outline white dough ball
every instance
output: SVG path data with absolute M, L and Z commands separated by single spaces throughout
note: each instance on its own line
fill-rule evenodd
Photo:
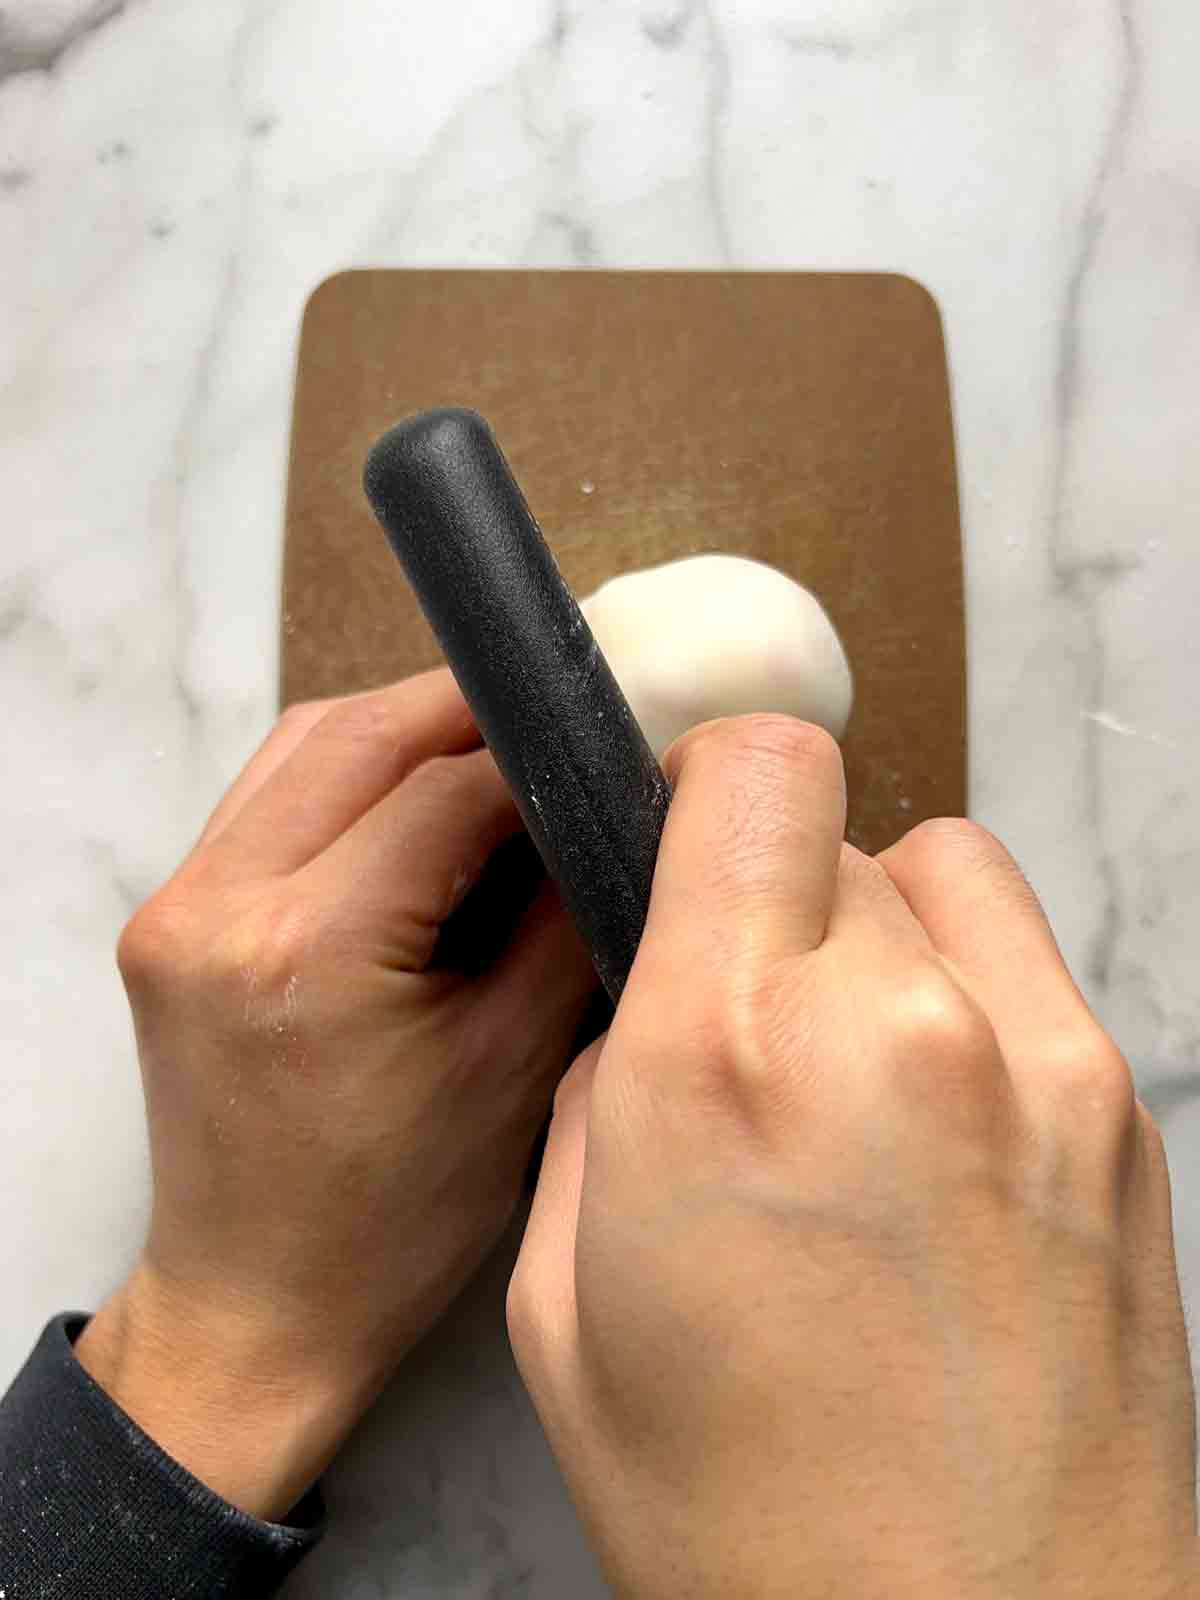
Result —
M 581 603 L 585 615 L 651 746 L 660 756 L 676 737 L 701 721 L 756 712 L 782 712 L 820 725 L 841 739 L 854 701 L 851 673 L 841 642 L 822 606 L 808 590 L 775 569 L 757 561 L 725 555 L 702 555 L 623 575 L 607 582 Z

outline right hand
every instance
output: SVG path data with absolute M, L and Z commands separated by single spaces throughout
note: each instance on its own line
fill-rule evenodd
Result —
M 509 1298 L 509 1322 L 520 1367 L 609 1579 L 620 1596 L 872 1600 L 919 1593 L 926 1600 L 1164 1600 L 1195 1591 L 1194 1394 L 1173 1251 L 1168 1177 L 1160 1137 L 1135 1095 L 1128 1068 L 1072 984 L 1036 898 L 1005 851 L 984 831 L 962 822 L 923 825 L 877 860 L 844 846 L 844 780 L 838 748 L 816 729 L 781 718 L 708 724 L 675 749 L 677 779 L 642 946 L 609 1036 L 577 1062 L 560 1089 L 538 1193 Z

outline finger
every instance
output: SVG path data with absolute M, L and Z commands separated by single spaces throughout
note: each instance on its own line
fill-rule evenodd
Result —
M 1040 1055 L 1060 1034 L 1097 1026 L 1068 970 L 1038 898 L 1009 852 L 987 831 L 966 821 L 950 819 L 921 825 L 877 858 L 921 923 L 933 945 L 989 1016 L 1003 1052 L 1012 1061 L 1030 1053 Z
M 826 935 L 825 947 L 832 951 L 852 945 L 858 950 L 887 948 L 901 951 L 929 953 L 932 948 L 928 935 L 882 864 L 849 844 L 843 844 L 840 856 L 835 900 Z
M 685 737 L 667 757 L 675 788 L 659 854 L 646 930 L 630 986 L 651 994 L 668 974 L 696 983 L 701 975 L 742 959 L 764 960 L 814 949 L 824 940 L 834 901 L 846 812 L 844 771 L 839 747 L 824 730 L 784 716 L 755 716 L 706 724 Z
M 378 691 L 340 701 L 318 720 L 205 849 L 210 858 L 233 873 L 280 874 L 295 871 L 318 855 L 423 762 L 436 756 L 475 748 L 481 739 L 452 676 L 445 668 Z
M 543 1375 L 549 1353 L 568 1338 L 575 1324 L 575 1252 L 587 1148 L 587 1127 L 592 1084 L 605 1041 L 603 1037 L 587 1049 L 572 1066 L 559 1085 L 537 1187 L 508 1296 L 508 1323 L 514 1351 L 524 1376 Z
M 332 907 L 343 907 L 360 933 L 366 933 L 378 960 L 401 970 L 422 971 L 430 964 L 442 926 L 480 878 L 492 854 L 502 842 L 518 833 L 522 825 L 509 791 L 486 749 L 468 755 L 429 759 L 361 817 L 304 869 L 304 880 L 315 900 Z
M 556 885 L 544 880 L 530 905 L 526 908 L 506 949 L 481 981 L 480 1004 L 494 1020 L 498 1035 L 511 1052 L 514 1042 L 525 1037 L 557 1081 L 599 981 L 589 954 L 561 900 Z
M 271 731 L 212 812 L 196 844 L 201 846 L 215 838 L 242 809 L 251 797 L 292 753 L 326 713 L 342 702 L 339 698 L 296 703 L 286 709 Z

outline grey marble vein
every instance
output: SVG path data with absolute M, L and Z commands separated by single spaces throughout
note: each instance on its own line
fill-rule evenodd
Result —
M 92 4 L 85 6 L 78 15 L 57 27 L 43 28 L 26 14 L 14 22 L 7 11 L 0 9 L 0 87 L 8 77 L 29 71 L 53 73 L 65 55 L 79 40 L 92 34 L 126 10 L 129 0 L 95 0 Z
M 704 119 L 705 138 L 704 157 L 707 193 L 721 265 L 734 265 L 735 260 L 727 206 L 725 200 L 724 145 L 725 124 L 730 95 L 731 67 L 729 55 L 714 9 L 713 0 L 692 0 L 692 6 L 703 20 L 706 28 L 706 56 L 707 74 Z
M 1121 577 L 1129 567 L 1117 557 L 1108 554 L 1089 560 L 1073 560 L 1063 552 L 1063 528 L 1068 513 L 1066 467 L 1077 403 L 1080 350 L 1080 313 L 1089 277 L 1095 264 L 1105 217 L 1105 193 L 1118 167 L 1134 115 L 1143 72 L 1139 43 L 1134 23 L 1133 0 L 1109 0 L 1122 63 L 1117 96 L 1082 211 L 1075 255 L 1065 289 L 1055 385 L 1058 432 L 1049 545 L 1053 570 L 1062 587 L 1069 592 L 1083 579 L 1106 581 Z
M 1097 608 L 1098 597 L 1107 585 L 1121 580 L 1134 564 L 1111 553 L 1085 558 L 1067 556 L 1063 546 L 1063 528 L 1070 511 L 1066 472 L 1077 405 L 1081 307 L 1098 248 L 1104 220 L 1104 200 L 1108 184 L 1120 161 L 1133 116 L 1141 78 L 1141 64 L 1131 0 L 1113 0 L 1113 16 L 1122 60 L 1118 91 L 1078 227 L 1078 244 L 1065 289 L 1055 384 L 1056 414 L 1056 448 L 1048 555 L 1057 586 L 1079 619 L 1084 640 L 1081 680 L 1087 704 L 1098 709 L 1104 705 L 1108 674 Z M 1103 797 L 1099 729 L 1089 720 L 1083 726 L 1087 820 L 1097 839 L 1096 868 L 1102 887 L 1102 906 L 1086 964 L 1086 978 L 1093 991 L 1102 995 L 1109 989 L 1123 926 L 1120 887 L 1113 861 L 1103 842 Z
M 547 37 L 547 45 L 552 55 L 558 55 L 561 51 L 570 30 L 570 17 L 567 0 L 554 0 L 551 9 L 550 24 Z
M 540 222 L 548 228 L 558 231 L 564 239 L 569 260 L 575 265 L 581 267 L 595 267 L 602 264 L 602 258 L 594 229 L 580 218 L 562 210 L 552 210 L 541 213 Z
M 681 45 L 695 14 L 695 5 L 689 1 L 669 9 L 657 9 L 643 14 L 640 26 L 645 37 L 660 50 L 675 50 Z
M 30 619 L 37 588 L 36 578 L 29 572 L 19 572 L 0 581 L 0 645 L 15 639 L 20 629 L 27 625 Z
M 165 472 L 166 488 L 170 497 L 169 558 L 167 591 L 175 619 L 176 645 L 171 666 L 171 677 L 179 707 L 193 738 L 202 739 L 205 731 L 205 709 L 203 700 L 189 680 L 187 667 L 188 651 L 197 627 L 197 612 L 189 581 L 187 548 L 179 514 L 187 494 L 194 465 L 195 442 L 211 404 L 211 371 L 229 331 L 230 311 L 237 293 L 240 265 L 236 247 L 227 254 L 207 333 L 196 353 L 191 378 L 183 400 Z
M 83 835 L 81 841 L 84 852 L 90 863 L 105 879 L 112 889 L 126 920 L 132 917 L 157 886 L 154 882 L 132 875 L 127 865 L 121 860 L 115 847 L 109 840 L 92 835 Z
M 961 19 L 961 9 L 941 0 L 911 0 L 898 6 L 879 5 L 876 16 L 869 7 L 857 13 L 847 12 L 839 16 L 837 26 L 830 26 L 824 15 L 818 23 L 792 18 L 771 22 L 771 37 L 796 56 L 828 57 L 840 62 L 856 59 L 871 60 L 887 54 L 915 37 L 933 39 L 952 36 Z
M 779 28 L 776 34 L 792 53 L 799 55 L 827 56 L 839 61 L 846 61 L 858 52 L 858 46 L 848 39 L 832 35 L 803 34 Z

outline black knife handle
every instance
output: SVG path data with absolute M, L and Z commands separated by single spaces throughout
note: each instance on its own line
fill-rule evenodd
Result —
M 467 409 L 443 409 L 417 415 L 394 426 L 372 447 L 364 473 L 365 492 L 402 565 L 536 845 L 593 956 L 598 973 L 615 1003 L 624 987 L 645 923 L 656 858 L 671 790 L 551 553 L 489 428 L 481 416 Z

